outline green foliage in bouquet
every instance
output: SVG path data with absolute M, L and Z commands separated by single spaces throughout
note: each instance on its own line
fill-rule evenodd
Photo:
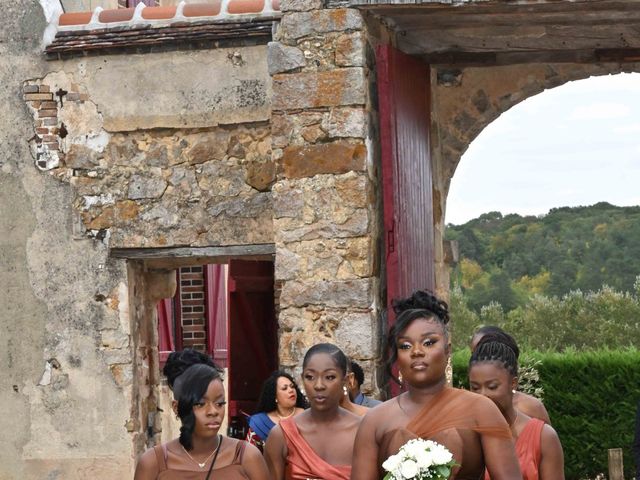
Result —
M 607 450 L 611 448 L 624 448 L 625 478 L 633 478 L 633 459 L 630 447 L 632 442 L 636 406 L 640 396 L 640 350 L 632 348 L 622 350 L 603 350 L 582 352 L 571 350 L 560 353 L 524 352 L 521 356 L 521 363 L 526 366 L 525 372 L 535 369 L 540 380 L 532 381 L 536 377 L 528 373 L 530 380 L 527 393 L 537 396 L 537 392 L 544 392 L 543 400 L 562 443 L 565 457 L 566 480 L 577 480 L 596 477 L 599 472 L 607 471 Z M 464 349 L 453 354 L 454 386 L 466 388 L 469 350 Z

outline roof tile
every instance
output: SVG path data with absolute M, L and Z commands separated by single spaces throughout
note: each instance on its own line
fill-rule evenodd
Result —
M 72 13 L 66 13 L 62 14 L 59 18 L 59 26 L 78 25 L 83 25 L 89 23 L 92 17 L 92 12 L 76 12 Z
M 159 7 L 147 7 L 143 9 L 141 15 L 143 19 L 148 20 L 170 19 L 175 17 L 177 6 L 161 6 Z
M 124 22 L 129 21 L 133 18 L 135 10 L 134 8 L 127 8 L 123 9 L 114 9 L 104 10 L 100 13 L 98 18 L 101 23 L 107 23 Z M 151 7 L 154 8 L 164 8 L 162 7 Z
M 221 9 L 221 0 L 216 0 L 211 3 L 206 3 L 186 4 L 183 9 L 183 15 L 186 17 L 199 17 L 216 16 L 220 13 Z
M 228 13 L 233 14 L 259 13 L 263 11 L 264 7 L 265 0 L 229 0 L 228 7 Z

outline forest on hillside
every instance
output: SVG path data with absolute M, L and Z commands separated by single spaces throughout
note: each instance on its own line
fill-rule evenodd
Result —
M 604 203 L 586 207 L 565 207 L 553 209 L 545 216 L 502 215 L 498 212 L 487 213 L 462 225 L 447 225 L 446 239 L 458 241 L 460 260 L 451 273 L 451 310 L 454 346 L 464 348 L 473 331 L 482 325 L 498 325 L 513 334 L 525 348 L 558 351 L 574 348 L 581 349 L 615 348 L 640 344 L 640 207 L 619 207 Z
M 460 260 L 451 274 L 452 286 L 459 286 L 472 310 L 479 312 L 482 306 L 497 302 L 507 312 L 524 304 L 535 294 L 560 297 L 576 289 L 585 292 L 600 290 L 605 285 L 621 292 L 633 291 L 636 278 L 640 273 L 640 207 L 619 207 L 603 202 L 592 206 L 555 208 L 543 216 L 521 216 L 517 214 L 503 215 L 499 212 L 489 212 L 462 225 L 447 225 L 446 239 L 458 241 Z

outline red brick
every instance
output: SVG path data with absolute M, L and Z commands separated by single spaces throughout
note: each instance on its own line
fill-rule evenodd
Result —
M 50 129 L 46 127 L 38 127 L 40 128 L 36 128 L 36 133 L 42 135 L 47 135 L 50 133 Z
M 57 109 L 58 106 L 56 101 L 43 101 L 42 103 L 41 101 L 40 107 L 44 109 Z
M 58 137 L 56 135 L 52 135 L 48 134 L 43 136 L 42 138 L 44 142 L 56 142 L 58 141 Z
M 39 85 L 39 92 L 42 93 L 50 92 L 50 86 L 48 85 Z

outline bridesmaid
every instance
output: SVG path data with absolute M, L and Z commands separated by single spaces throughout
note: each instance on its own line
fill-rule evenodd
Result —
M 302 377 L 303 386 L 310 403 L 310 408 L 298 415 L 282 421 L 271 432 L 265 446 L 265 455 L 271 478 L 275 480 L 299 480 L 316 479 L 349 480 L 351 472 L 351 462 L 355 437 L 361 418 L 341 407 L 340 403 L 346 391 L 347 371 L 347 358 L 339 348 L 332 344 L 322 343 L 310 348 L 304 357 Z

